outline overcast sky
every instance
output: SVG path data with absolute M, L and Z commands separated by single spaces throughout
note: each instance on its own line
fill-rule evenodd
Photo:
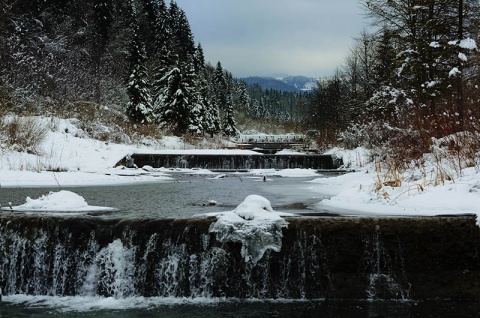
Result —
M 367 24 L 359 0 L 176 0 L 177 4 L 185 11 L 197 43 L 200 42 L 205 52 L 206 61 L 215 65 L 218 61 L 236 77 L 300 75 L 316 77 L 331 76 L 336 68 L 340 67 L 354 39 Z

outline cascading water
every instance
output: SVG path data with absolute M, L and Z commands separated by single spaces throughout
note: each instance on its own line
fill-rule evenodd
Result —
M 474 218 L 438 218 L 415 220 L 403 219 L 309 218 L 288 218 L 288 228 L 283 228 L 282 247 L 277 251 L 268 249 L 258 261 L 246 260 L 242 252 L 242 243 L 233 241 L 220 242 L 210 228 L 216 219 L 104 219 L 97 217 L 64 217 L 0 214 L 0 285 L 5 295 L 98 296 L 122 298 L 134 296 L 153 297 L 221 298 L 346 299 L 421 299 L 436 298 L 480 299 L 480 261 L 476 253 L 480 245 L 479 233 Z
M 398 244 L 398 248 L 394 250 L 395 254 L 394 257 L 399 264 L 395 270 L 394 265 L 390 252 L 384 246 L 381 236 L 381 229 L 379 225 L 376 225 L 373 239 L 371 244 L 366 244 L 367 250 L 365 255 L 370 255 L 365 259 L 373 269 L 369 276 L 369 285 L 367 291 L 367 297 L 372 300 L 379 299 L 409 299 L 409 293 L 410 285 L 406 279 L 404 272 L 403 255 L 400 242 Z
M 134 154 L 129 158 L 134 160 L 135 164 L 140 167 L 147 165 L 159 168 L 161 167 L 170 168 L 194 168 L 234 170 L 239 169 L 292 169 L 296 168 L 309 169 L 336 169 L 342 165 L 341 160 L 332 155 L 304 154 L 298 155 L 294 154 L 276 155 L 270 155 L 258 153 L 249 155 L 233 154 L 211 154 L 207 155 L 203 154 L 192 154 L 188 155 L 179 153 L 177 154 Z M 128 165 L 128 161 L 125 157 L 117 164 Z

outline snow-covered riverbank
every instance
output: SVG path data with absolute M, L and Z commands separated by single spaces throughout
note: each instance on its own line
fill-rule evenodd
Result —
M 355 172 L 331 178 L 320 178 L 312 181 L 310 190 L 332 196 L 328 199 L 325 199 L 318 203 L 317 208 L 322 210 L 333 211 L 341 214 L 354 215 L 403 216 L 424 216 L 445 215 L 476 214 L 480 213 L 480 174 L 477 168 L 473 167 L 462 169 L 461 174 L 455 173 L 454 169 L 448 169 L 448 164 L 444 163 L 441 168 L 427 154 L 423 165 L 404 171 L 393 171 L 388 167 L 380 166 L 368 161 L 368 151 L 360 148 L 355 150 L 347 151 L 337 149 L 337 154 L 344 157 L 344 162 L 351 165 Z M 438 169 L 443 169 L 443 177 L 439 176 Z
M 388 175 L 389 171 L 383 170 L 368 160 L 368 151 L 364 149 L 349 150 L 334 149 L 333 152 L 343 157 L 344 161 L 354 172 L 343 175 L 316 179 L 305 185 L 305 190 L 331 198 L 320 201 L 316 208 L 322 211 L 326 210 L 349 215 L 407 215 L 478 214 L 480 204 L 480 174 L 476 168 L 466 168 L 453 178 L 443 178 L 440 183 L 435 173 L 435 163 L 427 161 L 424 166 L 415 170 L 401 172 L 397 177 L 401 182 L 393 187 Z M 161 182 L 173 181 L 167 169 L 126 169 L 113 166 L 125 156 L 134 152 L 183 151 L 192 147 L 176 137 L 164 137 L 157 146 L 111 144 L 85 138 L 76 137 L 78 129 L 67 120 L 58 120 L 56 129 L 48 132 L 47 137 L 41 146 L 38 155 L 3 150 L 0 154 L 0 187 L 61 187 Z M 317 176 L 314 170 L 291 169 L 279 171 L 271 170 L 254 171 L 258 175 L 290 177 Z M 207 171 L 188 171 L 194 173 L 210 173 Z M 210 150 L 216 153 L 220 150 Z M 209 151 L 202 148 L 202 152 Z

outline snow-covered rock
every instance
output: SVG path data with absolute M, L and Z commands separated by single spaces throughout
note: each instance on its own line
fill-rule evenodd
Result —
M 249 195 L 239 206 L 233 211 L 242 218 L 246 220 L 254 220 L 257 215 L 257 217 L 266 212 L 274 212 L 274 211 L 269 200 L 261 196 L 257 195 Z
M 33 199 L 29 197 L 26 198 L 26 203 L 21 205 L 12 207 L 13 211 L 43 212 L 59 212 L 57 211 L 66 212 L 93 211 L 115 210 L 113 208 L 94 206 L 90 206 L 83 197 L 71 191 L 62 190 L 57 192 L 50 192 L 46 195 L 43 195 L 37 199 Z M 7 208 L 3 208 L 3 210 L 7 210 Z
M 250 261 L 256 264 L 263 256 L 266 250 L 280 251 L 282 243 L 282 229 L 288 227 L 288 222 L 281 217 L 284 216 L 292 216 L 291 214 L 275 212 L 273 209 L 269 200 L 259 195 L 250 195 L 240 204 L 233 211 L 207 214 L 207 216 L 216 216 L 218 221 L 211 225 L 209 231 L 216 234 L 217 240 L 221 242 L 237 242 L 242 244 L 241 254 L 246 263 Z

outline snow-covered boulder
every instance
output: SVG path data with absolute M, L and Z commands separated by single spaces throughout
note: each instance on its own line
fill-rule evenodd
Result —
M 254 220 L 256 216 L 261 217 L 263 213 L 268 212 L 274 212 L 274 211 L 269 200 L 261 196 L 257 195 L 249 195 L 241 204 L 237 206 L 234 211 L 237 215 L 246 220 Z
M 57 211 L 66 212 L 95 211 L 116 210 L 108 207 L 90 206 L 83 197 L 71 191 L 62 190 L 57 192 L 49 192 L 48 194 L 40 196 L 38 199 L 33 199 L 29 197 L 26 198 L 26 203 L 21 205 L 12 207 L 12 211 L 41 212 L 59 212 Z

